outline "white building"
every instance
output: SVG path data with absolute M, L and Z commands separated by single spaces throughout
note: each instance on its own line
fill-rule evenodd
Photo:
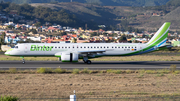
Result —
M 35 41 L 41 41 L 41 37 L 37 37 L 27 36 L 27 40 L 28 39 Z

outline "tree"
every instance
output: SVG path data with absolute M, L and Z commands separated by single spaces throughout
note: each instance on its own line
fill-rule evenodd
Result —
M 0 48 L 1 50 L 1 45 L 4 45 L 5 43 L 5 39 L 6 33 L 4 31 L 0 37 Z
M 137 29 L 139 28 L 135 29 L 135 33 L 140 33 L 139 29 Z
M 120 38 L 119 41 L 127 41 L 127 39 L 124 33 Z
M 37 33 L 36 29 L 32 29 L 31 31 L 33 34 L 37 34 Z
M 73 38 L 73 43 L 77 43 L 77 39 L 75 38 Z
M 124 30 L 125 29 L 128 27 L 129 23 L 127 20 L 123 20 L 122 19 L 121 24 Z
M 7 28 L 12 29 L 15 27 L 11 25 L 8 25 Z
M 1 44 L 5 44 L 5 39 L 6 33 L 4 31 L 1 36 Z
M 136 40 L 134 40 L 133 43 L 140 43 Z
M 42 25 L 41 22 L 39 22 L 35 23 L 36 28 L 37 27 L 40 27 Z
M 97 36 L 97 32 L 92 32 L 94 33 L 90 33 L 90 37 Z
M 22 30 L 22 28 L 20 27 L 16 28 L 19 30 Z
M 127 30 L 127 31 L 132 32 L 133 30 L 133 28 L 132 27 L 128 27 Z
M 147 36 L 144 34 L 143 33 L 142 38 L 145 38 Z

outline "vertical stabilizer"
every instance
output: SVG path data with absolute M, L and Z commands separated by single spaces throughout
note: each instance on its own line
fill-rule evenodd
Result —
M 147 44 L 147 46 L 154 47 L 154 46 L 158 47 L 162 47 L 162 46 L 166 45 L 166 41 L 167 39 L 168 33 L 170 26 L 171 23 L 169 22 L 165 22 L 161 27 L 156 33 L 150 40 Z

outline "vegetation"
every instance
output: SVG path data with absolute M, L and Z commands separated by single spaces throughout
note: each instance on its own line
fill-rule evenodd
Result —
M 17 73 L 17 69 L 15 68 L 9 68 L 9 73 Z
M 180 1 L 178 0 L 170 0 L 167 4 L 167 6 L 173 6 L 177 7 L 180 6 Z
M 84 68 L 84 70 L 82 70 L 82 73 L 86 73 L 89 74 L 90 70 L 89 72 L 88 68 Z
M 51 68 L 37 68 L 37 73 L 52 73 L 53 72 Z
M 61 73 L 59 74 L 63 73 L 66 73 L 66 70 L 65 69 L 57 68 L 53 71 L 56 73 Z
M 7 96 L 3 96 L 5 97 L 1 96 L 0 99 L 0 101 L 18 101 L 18 98 L 17 97 Z
M 13 10 L 17 12 L 18 15 L 23 15 L 28 20 L 32 20 L 36 18 L 40 19 L 38 20 L 40 21 L 36 23 L 35 26 L 39 27 L 42 25 L 40 24 L 45 24 L 45 22 L 47 22 L 59 24 L 65 26 L 70 25 L 75 26 L 77 26 L 75 27 L 80 26 L 81 23 L 76 23 L 80 21 L 76 18 L 76 16 L 75 15 L 71 15 L 67 13 L 66 12 L 66 11 L 62 9 L 63 10 L 56 11 L 46 7 L 40 7 L 42 6 L 37 7 L 33 7 L 30 5 L 26 4 L 18 5 L 14 3 L 8 3 L 10 2 L 5 3 L 1 3 L 0 6 L 1 9 L 0 10 L 1 12 L 4 11 L 7 13 L 9 13 Z M 8 28 L 13 28 L 13 26 L 8 26 Z M 16 21 L 15 22 L 16 24 Z
M 1 49 L 1 45 L 4 45 L 5 43 L 5 39 L 6 33 L 4 31 L 0 37 L 0 51 Z
M 73 72 L 71 73 L 75 74 L 79 74 L 79 71 L 81 70 L 77 69 L 73 69 Z
M 128 74 L 137 73 L 140 75 L 137 77 L 141 77 L 145 75 L 146 74 L 156 74 L 157 77 L 162 76 L 164 76 L 164 74 L 180 74 L 180 70 L 174 70 L 174 72 L 170 72 L 172 71 L 170 69 L 166 69 L 152 70 L 141 70 L 143 69 L 139 70 L 121 70 L 119 69 L 115 70 L 111 69 L 105 70 L 90 70 L 87 68 L 81 69 L 83 70 L 77 69 L 69 70 L 58 68 L 54 69 L 50 68 L 46 68 L 42 67 L 41 68 L 37 68 L 37 70 L 18 70 L 15 68 L 9 68 L 9 70 L 0 70 L 0 73 L 8 73 L 12 74 L 23 73 L 28 73 L 33 74 L 31 73 L 35 74 L 38 73 L 42 74 L 47 73 L 56 73 L 60 74 L 65 73 L 80 74 L 85 74 L 83 73 L 90 74 L 102 73 L 106 73 L 111 74 L 109 73 L 116 74 Z
M 144 31 L 139 29 L 138 28 L 143 28 L 140 26 L 143 26 L 145 30 L 147 27 L 146 23 L 153 21 L 153 16 L 147 18 L 145 17 L 141 18 L 137 16 L 140 15 L 145 16 L 147 12 L 151 12 L 152 10 L 156 10 L 153 12 L 159 13 L 163 11 L 162 15 L 164 16 L 170 12 L 173 11 L 174 7 L 168 6 L 169 5 L 176 6 L 172 4 L 174 3 L 179 4 L 174 1 L 180 2 L 177 0 L 170 0 L 174 2 L 171 3 L 169 0 L 149 0 L 151 1 L 144 0 L 146 1 L 138 0 L 111 0 L 107 1 L 98 0 L 81 0 L 81 2 L 86 3 L 86 1 L 88 1 L 88 3 L 95 4 L 92 2 L 98 2 L 102 5 L 107 4 L 111 5 L 112 2 L 117 5 L 121 4 L 136 5 L 145 5 L 145 7 L 124 7 L 121 9 L 118 7 L 109 7 L 90 5 L 82 5 L 84 4 L 79 5 L 79 3 L 75 2 L 73 2 L 72 6 L 68 7 L 68 10 L 66 7 L 70 5 L 69 3 L 60 3 L 63 2 L 68 2 L 66 1 L 60 1 L 59 0 L 60 4 L 57 4 L 58 0 L 45 0 L 41 1 L 35 0 L 37 1 L 31 0 L 23 0 L 22 5 L 18 5 L 13 3 L 4 3 L 0 4 L 1 11 L 5 11 L 6 13 L 10 13 L 13 9 L 13 11 L 17 11 L 17 14 L 20 15 L 25 16 L 25 19 L 27 19 L 31 20 L 37 18 L 35 26 L 39 27 L 41 25 L 46 25 L 59 24 L 63 26 L 80 27 L 86 28 L 89 29 L 98 29 L 98 25 L 102 24 L 107 26 L 101 29 L 106 30 L 118 30 L 125 31 L 134 32 L 138 33 Z M 178 19 L 178 15 L 170 14 L 174 16 L 173 17 L 167 18 L 167 21 L 174 22 L 170 20 L 172 19 Z M 36 2 L 55 2 L 52 4 L 39 4 Z M 157 23 L 155 22 L 154 24 L 150 24 L 153 28 L 157 27 L 157 24 L 159 27 L 159 22 Z M 23 2 L 30 3 L 34 2 L 38 4 L 31 4 L 36 7 L 33 7 L 27 4 L 23 4 L 25 3 Z M 21 2 L 21 0 L 10 0 L 16 2 Z M 169 4 L 165 5 L 168 1 L 170 2 Z M 15 20 L 15 23 L 18 23 L 18 20 Z M 158 6 L 156 5 L 161 5 L 164 4 L 163 6 Z M 67 14 L 67 11 L 72 13 Z M 178 27 L 178 23 L 171 26 L 177 25 Z M 136 26 L 137 28 L 133 28 L 133 26 Z M 146 12 L 145 11 L 145 10 L 151 10 Z M 152 6 L 146 6 L 148 5 L 154 5 Z M 158 20 L 163 21 L 160 19 L 155 19 Z M 45 22 L 49 22 L 51 24 L 49 24 Z M 161 16 L 158 17 L 161 18 Z M 82 13 L 77 13 L 80 12 Z M 180 13 L 175 13 L 178 14 Z
M 170 67 L 170 71 L 173 72 L 175 72 L 176 68 L 176 65 L 171 65 Z
M 37 70 L 18 70 L 15 68 L 9 68 L 9 70 L 0 70 L 0 73 L 8 73 L 12 74 L 23 73 L 23 74 L 25 73 L 34 74 L 38 73 L 42 74 L 47 73 L 56 73 L 60 74 L 65 73 L 80 74 L 85 74 L 83 73 L 90 74 L 102 73 L 106 73 L 111 74 L 109 73 L 116 74 L 129 74 L 136 73 L 140 75 L 137 77 L 142 77 L 146 74 L 156 74 L 156 77 L 164 76 L 164 74 L 180 74 L 180 70 L 174 70 L 174 72 L 171 72 L 171 67 L 168 69 L 151 70 L 141 70 L 143 69 L 137 70 L 122 70 L 118 69 L 116 70 L 112 69 L 104 70 L 90 70 L 87 68 L 81 69 L 83 70 L 77 69 L 69 70 L 58 68 L 54 69 L 50 68 L 46 68 L 40 67 L 42 68 L 37 68 Z

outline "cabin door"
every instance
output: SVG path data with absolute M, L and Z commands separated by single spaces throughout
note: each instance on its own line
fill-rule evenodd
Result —
M 24 52 L 27 53 L 28 51 L 28 45 L 24 45 Z

